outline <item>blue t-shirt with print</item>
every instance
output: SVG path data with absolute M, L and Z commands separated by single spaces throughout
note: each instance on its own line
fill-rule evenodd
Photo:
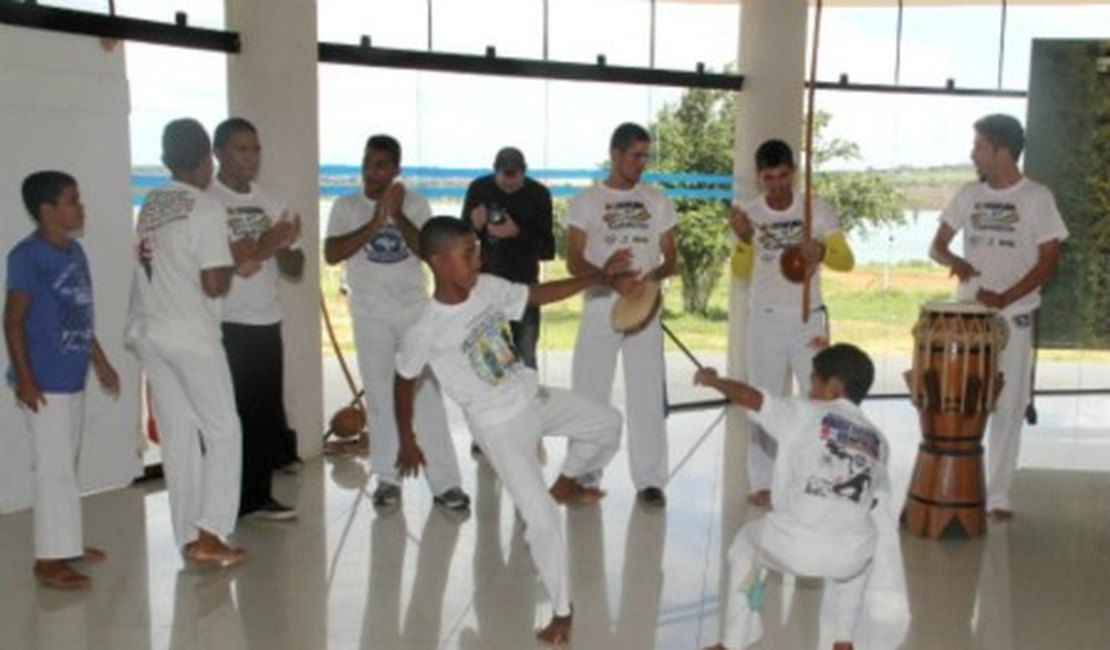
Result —
M 93 338 L 93 292 L 87 259 L 78 241 L 70 240 L 65 248 L 60 248 L 48 242 L 36 233 L 27 237 L 12 249 L 8 256 L 7 277 L 7 290 L 28 294 L 30 298 L 29 307 L 23 326 L 30 368 L 38 389 L 43 392 L 72 393 L 84 390 L 90 362 L 90 351 Z M 8 368 L 8 381 L 14 385 L 14 369 Z

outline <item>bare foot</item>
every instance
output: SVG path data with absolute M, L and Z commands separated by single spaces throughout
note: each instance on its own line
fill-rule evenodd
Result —
M 202 530 L 198 539 L 185 545 L 182 552 L 187 560 L 202 564 L 208 564 L 223 568 L 234 566 L 246 560 L 246 550 L 239 548 L 231 547 L 214 535 Z
M 771 507 L 771 493 L 769 489 L 763 489 L 752 492 L 748 496 L 748 503 L 759 508 L 767 508 Z
M 717 643 L 717 644 L 703 648 L 703 650 L 728 650 L 728 648 L 721 643 Z
M 839 641 L 834 643 L 833 650 L 854 650 L 854 646 L 852 642 L 848 641 Z
M 37 581 L 43 586 L 56 589 L 65 590 L 85 589 L 91 586 L 91 581 L 89 577 L 75 570 L 64 560 L 37 560 L 34 566 L 33 573 Z
M 584 486 L 576 480 L 561 474 L 549 490 L 553 499 L 560 505 L 591 505 L 597 503 L 607 494 L 598 488 Z
M 84 547 L 82 555 L 73 558 L 73 561 L 79 561 L 89 563 L 98 563 L 106 560 L 106 555 L 104 551 L 93 547 Z
M 553 616 L 550 622 L 543 628 L 536 633 L 536 638 L 545 643 L 551 645 L 563 645 L 569 642 L 571 633 L 572 613 L 565 616 Z
M 991 519 L 995 521 L 1002 522 L 1013 520 L 1014 514 L 1011 510 L 998 508 L 994 508 L 988 511 L 988 514 Z

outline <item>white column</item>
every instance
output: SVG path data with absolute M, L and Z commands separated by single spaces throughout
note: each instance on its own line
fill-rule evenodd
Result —
M 745 78 L 743 91 L 739 94 L 734 161 L 734 177 L 737 199 L 745 200 L 757 194 L 753 153 L 763 141 L 770 138 L 783 139 L 799 153 L 803 124 L 807 7 L 806 0 L 743 0 L 740 14 L 739 71 Z M 749 422 L 738 409 L 730 409 L 726 422 L 724 499 L 722 505 L 722 551 L 727 550 L 728 541 L 738 528 L 747 489 L 746 448 Z M 748 320 L 748 280 L 730 278 L 728 375 L 746 379 L 746 355 Z
M 283 334 L 285 353 L 285 396 L 291 424 L 298 431 L 301 456 L 318 455 L 324 420 L 322 398 L 321 337 L 319 302 L 319 221 L 318 176 L 319 157 L 317 67 L 317 9 L 314 0 L 226 0 L 227 28 L 241 34 L 241 53 L 228 56 L 228 92 L 229 114 L 248 118 L 259 130 L 264 152 L 259 184 L 301 214 L 302 240 L 307 259 L 303 278 L 297 283 L 282 282 L 281 297 L 284 314 Z
M 117 401 L 104 393 L 91 373 L 87 382 L 84 436 L 77 469 L 82 492 L 125 486 L 143 472 L 135 435 L 138 425 L 138 368 L 133 356 L 122 348 L 133 259 L 131 249 L 133 234 L 130 177 L 128 85 L 122 46 L 96 38 L 2 25 L 0 29 L 0 178 L 4 179 L 0 200 L 0 240 L 5 260 L 9 250 L 36 227 L 19 199 L 23 177 L 34 171 L 49 169 L 63 170 L 76 178 L 87 217 L 80 241 L 88 257 L 94 288 L 95 328 L 100 344 L 121 377 L 122 393 Z M 32 503 L 30 445 L 22 416 L 6 383 L 0 389 L 0 514 L 28 507 Z M 0 373 L 9 366 L 7 350 L 0 350 Z M 6 283 L 6 264 L 0 264 L 0 283 Z

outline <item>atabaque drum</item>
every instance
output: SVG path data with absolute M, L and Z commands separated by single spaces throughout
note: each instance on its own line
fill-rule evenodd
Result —
M 994 408 L 1003 380 L 998 370 L 998 355 L 1009 337 L 1006 323 L 995 311 L 978 303 L 937 301 L 924 304 L 913 330 L 914 345 L 912 370 L 906 374 L 912 400 L 918 411 L 922 437 L 902 521 L 911 532 L 932 538 L 977 536 L 983 533 L 985 518 L 985 489 L 982 439 L 987 419 Z

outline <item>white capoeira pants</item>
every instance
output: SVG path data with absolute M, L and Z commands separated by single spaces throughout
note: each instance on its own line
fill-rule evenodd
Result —
M 661 325 L 656 315 L 643 329 L 628 335 L 613 330 L 610 313 L 617 296 L 614 292 L 608 295 L 585 297 L 583 303 L 583 309 L 572 359 L 572 390 L 576 394 L 605 403 L 610 403 L 617 356 L 620 352 L 625 379 L 628 452 L 631 478 L 636 491 L 651 487 L 663 488 L 668 480 L 669 466 L 664 407 L 665 376 Z
M 729 577 L 728 590 L 723 599 L 725 607 L 721 615 L 724 630 L 721 643 L 731 650 L 738 650 L 754 643 L 762 637 L 762 622 L 759 613 L 750 610 L 746 585 L 754 572 L 762 576 L 768 570 L 797 575 L 788 564 L 775 557 L 772 549 L 761 548 L 764 519 L 746 523 L 736 535 L 729 549 Z M 833 599 L 835 616 L 834 641 L 852 641 L 874 562 L 869 559 L 856 574 L 844 577 L 812 576 L 825 578 L 826 594 Z
M 27 428 L 31 441 L 34 489 L 33 518 L 35 558 L 41 560 L 51 560 L 77 557 L 83 554 L 82 512 L 76 466 L 82 437 L 84 396 L 84 391 L 75 393 L 44 393 L 45 405 L 40 404 L 36 413 L 23 406 Z
M 1010 492 L 1017 466 L 1024 415 L 1030 399 L 1030 392 L 1032 353 L 1032 313 L 1006 316 L 1009 333 L 1007 344 L 999 354 L 998 363 L 1004 382 L 989 422 L 986 451 L 987 457 L 987 508 L 1011 510 Z
M 233 532 L 238 514 L 242 465 L 242 440 L 231 377 L 226 355 L 222 347 L 205 350 L 190 349 L 142 338 L 134 343 L 142 368 L 149 381 L 155 418 L 158 426 L 163 467 L 176 543 L 181 547 L 197 538 L 201 530 L 225 539 Z
M 400 446 L 395 416 L 394 393 L 395 360 L 404 334 L 420 315 L 423 305 L 399 314 L 390 319 L 366 315 L 352 301 L 351 314 L 360 373 L 367 398 L 369 415 L 371 469 L 380 482 L 400 485 L 401 478 L 395 465 Z M 439 384 L 427 367 L 417 381 L 414 399 L 414 431 L 426 460 L 425 475 L 432 492 L 437 495 L 461 484 L 461 475 L 445 412 Z
M 564 437 L 568 439 L 567 454 L 560 473 L 572 478 L 600 472 L 618 450 L 621 421 L 620 413 L 609 406 L 560 389 L 542 387 L 528 407 L 505 421 L 489 426 L 471 425 L 472 433 L 520 513 L 525 525 L 525 537 L 537 570 L 552 602 L 555 615 L 564 616 L 570 614 L 566 542 L 558 506 L 550 495 L 536 455 L 536 447 L 541 436 Z
M 748 382 L 775 395 L 782 395 L 789 372 L 801 390 L 808 393 L 812 362 L 816 350 L 811 344 L 815 338 L 828 336 L 823 309 L 811 312 L 808 323 L 803 323 L 798 309 L 753 307 L 750 314 L 747 352 Z M 748 472 L 751 492 L 770 489 L 772 481 L 774 460 L 777 449 L 777 442 L 759 426 L 751 426 L 748 446 Z

